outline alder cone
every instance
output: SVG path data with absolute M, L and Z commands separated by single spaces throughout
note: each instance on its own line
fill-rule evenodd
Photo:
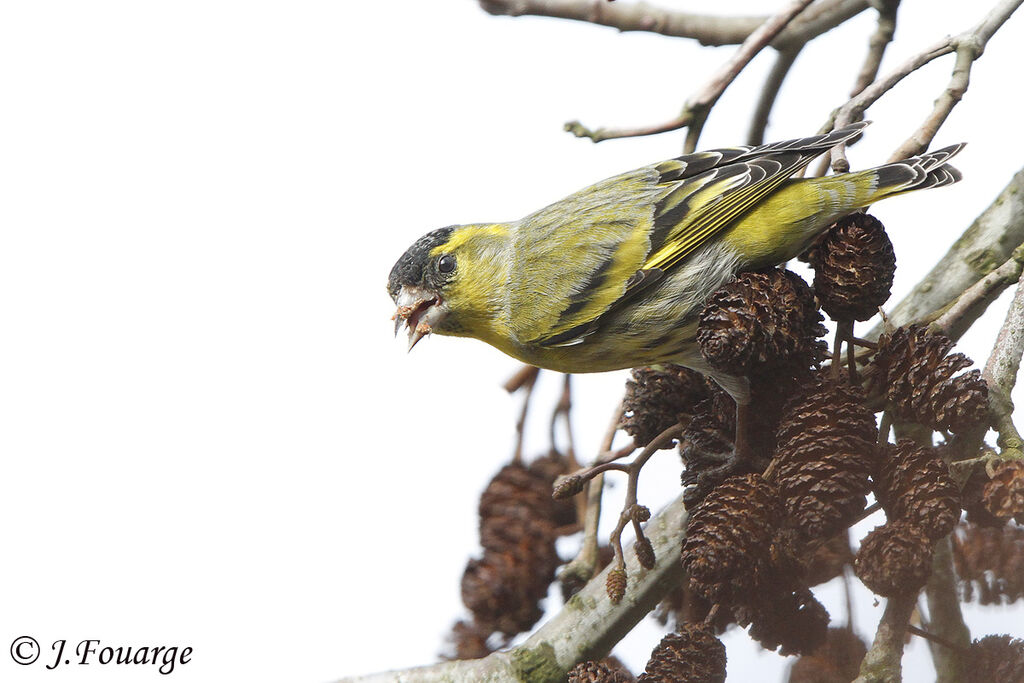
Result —
M 864 538 L 857 553 L 854 565 L 855 573 L 870 590 L 885 597 L 896 597 L 908 594 L 916 594 L 924 585 L 931 572 L 933 545 L 927 534 L 917 526 L 908 522 L 894 521 L 875 528 Z
M 708 494 L 690 516 L 681 554 L 682 563 L 699 593 L 712 600 L 728 599 L 753 587 L 759 565 L 769 557 L 773 535 L 783 519 L 777 489 L 757 474 L 730 477 Z
M 989 481 L 984 487 L 982 496 L 986 507 L 991 514 L 1001 520 L 1008 520 L 1013 517 L 1018 523 L 1024 524 L 1024 462 L 1017 460 L 1004 460 L 995 465 Z
M 630 683 L 636 679 L 620 665 L 616 667 L 608 663 L 608 659 L 599 661 L 586 661 L 578 664 L 568 672 L 567 683 Z
M 827 635 L 830 618 L 828 612 L 808 588 L 799 588 L 792 591 L 775 592 L 771 591 L 763 595 L 757 602 L 734 609 L 739 625 L 749 625 L 749 635 L 760 643 L 765 649 L 772 650 L 778 649 L 782 655 L 806 654 L 814 651 L 824 643 Z
M 693 414 L 698 403 L 709 397 L 707 385 L 702 375 L 692 370 L 674 365 L 667 365 L 660 368 L 636 368 L 631 371 L 631 379 L 627 380 L 623 406 L 625 412 L 619 426 L 634 438 L 638 445 L 647 445 L 660 433 L 678 423 L 682 414 Z M 670 443 L 662 448 L 673 447 Z
M 857 677 L 863 659 L 867 652 L 867 645 L 851 628 L 829 628 L 824 644 L 808 655 L 802 656 L 794 662 L 789 671 L 787 683 L 848 683 Z
M 878 349 L 865 375 L 872 390 L 882 394 L 898 420 L 923 424 L 933 429 L 961 433 L 972 428 L 987 424 L 988 415 L 987 386 L 977 369 L 959 375 L 955 374 L 973 363 L 961 353 L 948 354 L 954 343 L 944 335 L 930 331 L 923 326 L 911 325 L 880 336 Z
M 869 477 L 874 467 L 876 430 L 873 414 L 865 407 L 860 389 L 847 384 L 819 380 L 789 402 L 780 423 L 777 437 L 778 445 L 769 477 L 778 487 L 787 511 L 788 523 L 806 539 L 825 539 L 833 536 L 851 524 L 864 508 L 869 487 Z
M 961 508 L 959 488 L 950 476 L 947 465 L 936 454 L 934 449 L 917 446 L 911 439 L 901 439 L 894 445 L 888 445 L 880 455 L 875 481 L 874 491 L 886 512 L 888 519 L 908 521 L 925 531 L 933 542 L 949 534 L 959 520 Z
M 735 280 L 720 287 L 708 300 L 699 318 L 697 340 L 704 358 L 716 369 L 732 375 L 771 374 L 781 368 L 792 366 L 808 367 L 817 364 L 823 357 L 825 344 L 818 339 L 825 331 L 810 288 L 797 274 L 782 269 L 771 269 L 765 271 L 740 273 Z
M 872 216 L 856 212 L 838 221 L 810 252 L 809 259 L 815 271 L 813 289 L 823 309 L 832 319 L 839 321 L 867 320 L 876 314 L 880 306 L 888 300 L 896 266 L 895 252 L 882 223 Z
M 967 653 L 967 683 L 1024 683 L 1024 640 L 1013 638 L 1008 635 L 990 635 L 973 642 Z
M 979 604 L 986 605 L 1010 604 L 1024 597 L 1024 529 L 1015 525 L 1007 525 L 997 528 L 968 524 L 959 526 L 952 538 L 954 565 L 960 584 L 961 599 L 968 602 L 976 600 Z
M 726 650 L 724 645 L 704 624 L 681 624 L 677 632 L 665 636 L 653 651 L 644 672 L 637 680 L 641 683 L 724 683 L 726 676 Z

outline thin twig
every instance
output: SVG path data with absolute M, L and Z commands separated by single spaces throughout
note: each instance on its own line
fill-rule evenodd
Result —
M 559 576 L 559 581 L 564 584 L 569 581 L 579 580 L 585 583 L 591 579 L 598 568 L 599 558 L 599 544 L 598 529 L 602 506 L 603 476 L 596 476 L 589 481 L 583 510 L 577 509 L 578 516 L 584 520 L 583 539 L 580 550 L 576 557 L 566 565 Z M 616 408 L 603 436 L 599 449 L 600 454 L 609 452 L 623 415 L 624 407 L 621 401 Z
M 907 629 L 908 632 L 940 645 L 946 649 L 965 651 L 966 648 L 961 647 L 938 635 L 920 628 L 912 624 L 908 624 Z M 953 679 L 957 681 L 962 679 Z
M 691 130 L 687 140 L 688 146 L 695 146 L 707 114 L 727 88 L 758 53 L 763 49 L 804 9 L 814 0 L 793 0 L 786 8 L 764 22 L 747 37 L 729 60 L 719 67 L 706 84 L 687 100 L 679 116 L 667 122 L 639 129 L 604 129 L 591 130 L 577 121 L 565 123 L 565 129 L 578 137 L 585 137 L 597 142 L 609 139 L 647 135 L 675 130 L 690 126 Z
M 591 23 L 611 27 L 621 31 L 644 31 L 668 36 L 695 39 L 702 45 L 717 46 L 739 44 L 767 20 L 768 16 L 722 16 L 674 11 L 644 3 L 610 3 L 603 0 L 479 0 L 480 6 L 490 14 L 513 16 L 544 16 Z M 781 50 L 801 45 L 841 24 L 869 7 L 868 0 L 822 0 L 774 39 L 773 46 Z
M 921 125 L 890 157 L 890 161 L 896 161 L 921 153 L 927 148 L 954 107 L 961 99 L 968 88 L 972 65 L 983 53 L 988 41 L 1020 6 L 1024 0 L 1002 0 L 989 13 L 978 26 L 952 39 L 951 44 L 955 48 L 957 57 L 948 86 L 935 102 L 933 110 Z
M 514 463 L 523 463 L 523 450 L 525 435 L 525 424 L 536 380 L 540 372 L 538 368 L 530 366 L 525 366 L 505 384 L 506 389 L 510 391 L 523 390 L 524 394 L 521 409 L 515 425 L 516 433 L 516 438 L 512 461 Z M 513 389 L 507 388 L 514 385 Z
M 869 40 L 869 49 L 850 94 L 851 98 L 856 96 L 875 81 L 886 49 L 893 38 L 895 32 L 897 16 L 900 0 L 880 0 L 877 6 L 878 14 L 876 28 Z
M 834 117 L 834 127 L 838 128 L 860 119 L 867 108 L 907 76 L 937 58 L 955 52 L 957 57 L 949 84 L 946 89 L 936 102 L 932 112 L 921 126 L 893 154 L 889 161 L 900 160 L 919 153 L 926 149 L 953 108 L 962 97 L 968 86 L 971 67 L 983 52 L 987 42 L 1024 0 L 1001 0 L 978 25 L 956 36 L 948 37 L 913 57 L 882 79 L 867 87 L 839 108 Z M 850 167 L 845 154 L 845 145 L 841 144 L 831 150 L 833 171 L 846 172 Z
M 747 144 L 755 146 L 763 144 L 765 135 L 771 112 L 785 79 L 802 49 L 804 44 L 800 44 L 792 48 L 777 52 L 776 60 L 766 79 L 755 107 L 747 137 Z

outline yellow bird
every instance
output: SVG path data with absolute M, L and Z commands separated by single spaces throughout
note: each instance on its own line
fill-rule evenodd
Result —
M 676 363 L 714 377 L 742 406 L 750 399 L 746 380 L 713 371 L 702 358 L 695 339 L 698 317 L 707 298 L 739 271 L 777 265 L 798 255 L 837 219 L 889 197 L 914 190 L 951 184 L 962 177 L 947 161 L 964 147 L 963 143 L 868 170 L 817 178 L 793 177 L 817 156 L 862 132 L 864 121 L 821 135 L 757 146 L 725 148 L 689 154 L 621 174 L 586 188 L 517 221 L 453 226 L 432 231 L 415 242 L 393 266 L 387 288 L 397 307 L 395 331 L 405 322 L 409 332 L 409 349 L 429 333 L 477 338 L 528 364 L 569 373 L 599 372 L 662 363 Z

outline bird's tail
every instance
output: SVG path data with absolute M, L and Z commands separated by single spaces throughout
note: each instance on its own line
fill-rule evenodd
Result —
M 870 202 L 920 189 L 939 187 L 952 184 L 962 179 L 961 173 L 947 162 L 965 147 L 967 143 L 960 143 L 934 151 L 864 171 L 861 173 L 874 175 L 875 185 L 875 192 Z

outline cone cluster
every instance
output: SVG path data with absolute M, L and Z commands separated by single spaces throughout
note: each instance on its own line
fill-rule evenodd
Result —
M 709 493 L 691 515 L 681 555 L 683 566 L 690 579 L 690 588 L 711 602 L 729 607 L 740 626 L 750 626 L 750 634 L 769 650 L 779 648 L 783 654 L 811 651 L 822 642 L 829 622 L 828 613 L 801 582 L 793 531 L 784 527 L 785 513 L 777 486 L 757 473 L 729 478 Z
M 968 524 L 960 526 L 952 537 L 953 545 L 954 566 L 959 581 L 961 597 L 965 601 L 975 601 L 983 605 L 1011 604 L 1024 597 L 1024 528 L 1012 525 L 996 528 Z
M 479 532 L 483 555 L 468 562 L 462 578 L 462 600 L 472 615 L 472 621 L 458 623 L 452 633 L 456 658 L 483 656 L 489 651 L 487 640 L 492 633 L 499 633 L 506 639 L 531 628 L 544 614 L 539 602 L 546 596 L 556 568 L 561 562 L 555 548 L 558 527 L 565 521 L 571 506 L 554 500 L 551 495 L 553 480 L 561 467 L 555 458 L 542 458 L 527 466 L 517 463 L 506 465 L 493 478 L 481 496 L 479 504 Z
M 945 336 L 918 325 L 912 325 L 882 336 L 879 340 L 878 349 L 867 375 L 872 389 L 883 396 L 896 419 L 924 425 L 936 430 L 943 430 L 958 433 L 986 424 L 988 406 L 986 385 L 977 369 L 959 375 L 955 374 L 973 363 L 961 353 L 948 354 L 954 343 Z

